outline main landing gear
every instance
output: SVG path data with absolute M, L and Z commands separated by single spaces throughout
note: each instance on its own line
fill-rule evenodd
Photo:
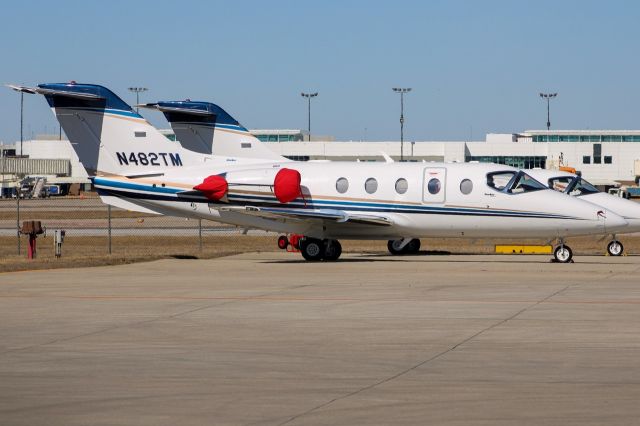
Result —
M 328 239 L 319 239 L 297 235 L 292 235 L 290 240 L 285 236 L 280 236 L 278 239 L 278 247 L 282 249 L 287 249 L 290 247 L 300 251 L 304 259 L 308 261 L 319 261 L 323 260 L 328 261 L 336 261 L 340 256 L 342 252 L 342 248 L 340 243 L 338 240 Z
M 564 240 L 560 240 L 559 245 L 555 248 L 554 253 L 554 261 L 560 263 L 568 263 L 572 262 L 573 253 L 570 247 L 564 244 Z
M 418 239 L 402 238 L 404 239 L 393 240 L 389 240 L 387 245 L 389 252 L 393 255 L 397 255 L 418 254 L 421 244 L 420 240 Z
M 617 241 L 617 240 L 614 234 L 612 242 L 611 240 L 607 246 L 607 251 L 610 256 L 620 256 L 624 253 L 624 248 L 623 244 L 618 241 Z

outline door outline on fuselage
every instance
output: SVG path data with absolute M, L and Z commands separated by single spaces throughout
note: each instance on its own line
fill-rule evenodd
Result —
M 424 169 L 423 176 L 423 188 L 422 203 L 444 203 L 446 199 L 446 168 L 442 167 L 428 167 Z M 438 179 L 440 183 L 440 187 L 438 193 L 432 194 L 429 190 L 429 182 L 433 179 Z

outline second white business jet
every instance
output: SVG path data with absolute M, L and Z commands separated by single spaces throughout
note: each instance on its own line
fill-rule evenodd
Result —
M 599 206 L 622 217 L 627 221 L 628 225 L 624 230 L 617 231 L 618 234 L 623 233 L 640 232 L 640 205 L 639 203 L 599 191 L 596 187 L 578 175 L 564 171 L 540 169 L 526 170 L 530 174 L 550 188 L 569 195 L 574 196 Z M 623 254 L 624 248 L 623 244 L 619 241 L 615 232 L 610 233 L 610 240 L 607 246 L 607 252 L 612 256 L 619 256 Z

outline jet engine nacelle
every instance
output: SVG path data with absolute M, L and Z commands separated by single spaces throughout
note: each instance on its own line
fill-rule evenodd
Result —
M 301 176 L 299 171 L 287 168 L 274 168 L 270 169 L 259 169 L 228 172 L 225 176 L 231 190 L 247 190 L 274 194 L 280 203 L 288 203 L 302 196 L 301 183 Z
M 201 191 L 208 199 L 216 201 L 220 200 L 225 197 L 228 191 L 228 183 L 226 179 L 222 176 L 218 175 L 212 175 L 204 179 L 202 183 L 195 186 L 192 188 L 195 190 Z

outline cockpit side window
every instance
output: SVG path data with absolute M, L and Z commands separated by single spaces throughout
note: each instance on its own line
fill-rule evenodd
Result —
M 571 195 L 578 196 L 597 193 L 601 192 L 591 184 L 585 180 L 577 176 L 575 179 L 576 180 L 575 185 L 571 189 L 569 193 Z
M 499 191 L 503 191 L 506 188 L 517 173 L 514 171 L 506 171 L 502 172 L 495 172 L 487 174 L 487 185 L 490 187 Z
M 523 193 L 541 190 L 548 189 L 547 187 L 530 176 L 523 172 L 519 172 L 514 180 L 509 187 L 507 191 L 514 194 Z
M 573 182 L 574 177 L 570 176 L 562 176 L 558 177 L 553 177 L 548 180 L 549 188 L 550 188 L 559 192 L 563 192 L 563 193 L 567 192 Z

